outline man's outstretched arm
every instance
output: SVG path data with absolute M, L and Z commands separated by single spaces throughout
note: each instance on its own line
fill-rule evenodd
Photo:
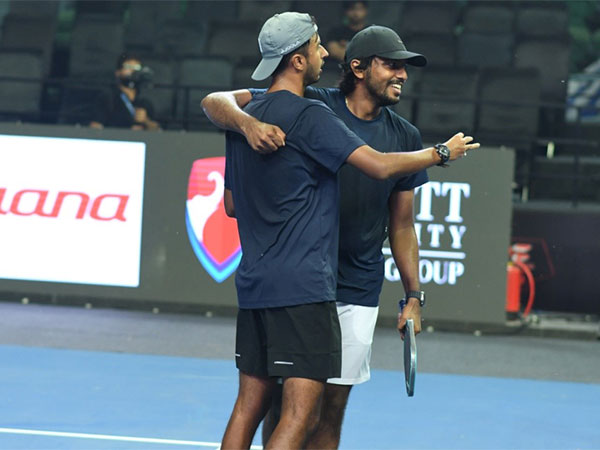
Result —
M 368 176 L 377 179 L 386 179 L 397 176 L 412 174 L 439 164 L 441 159 L 434 147 L 432 147 L 412 152 L 382 153 L 367 145 L 363 145 L 354 150 L 349 156 L 346 161 L 360 170 Z M 453 161 L 464 156 L 468 150 L 476 149 L 480 147 L 480 143 L 473 143 L 473 138 L 470 136 L 464 136 L 464 133 L 460 132 L 444 143 L 450 151 L 449 161 Z
M 263 153 L 268 153 L 277 149 L 285 144 L 285 134 L 279 127 L 261 122 L 241 109 L 245 105 L 251 100 L 252 95 L 248 89 L 228 92 L 218 92 L 210 94 L 201 102 L 206 114 L 213 123 L 219 127 L 242 133 L 246 138 L 253 149 Z M 363 145 L 354 150 L 346 160 L 370 177 L 377 179 L 387 179 L 391 177 L 412 174 L 431 167 L 440 163 L 440 158 L 433 147 L 413 152 L 382 153 L 367 145 Z M 473 138 L 462 133 L 458 133 L 444 144 L 450 149 L 450 162 L 464 155 L 467 150 L 479 148 L 479 144 L 472 142 Z M 315 124 L 320 128 L 328 126 L 329 118 Z M 310 135 L 310 129 L 305 132 Z
M 220 128 L 237 132 L 245 136 L 251 148 L 261 153 L 269 153 L 285 145 L 285 134 L 280 128 L 275 125 L 263 123 L 241 109 L 249 103 L 252 98 L 252 93 L 248 90 L 237 90 L 235 91 L 211 93 L 202 100 L 202 106 L 206 115 L 211 121 L 215 125 Z

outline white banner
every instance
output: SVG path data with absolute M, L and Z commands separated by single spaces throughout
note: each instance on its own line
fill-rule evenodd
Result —
M 116 141 L 0 135 L 0 278 L 26 280 L 135 287 L 139 286 L 142 215 L 145 157 L 145 143 Z

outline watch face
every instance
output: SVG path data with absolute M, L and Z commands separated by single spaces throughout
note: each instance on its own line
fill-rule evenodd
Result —
M 435 147 L 437 153 L 441 160 L 441 164 L 445 164 L 450 158 L 450 151 L 448 147 L 446 145 L 442 144 L 437 144 Z

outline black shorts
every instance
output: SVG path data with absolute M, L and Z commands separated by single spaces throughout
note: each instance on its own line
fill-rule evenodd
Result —
M 339 377 L 341 373 L 341 334 L 335 301 L 286 307 L 255 309 L 240 309 L 237 318 L 236 343 L 236 365 L 239 370 L 247 374 L 264 377 L 296 377 L 316 379 L 323 379 Z

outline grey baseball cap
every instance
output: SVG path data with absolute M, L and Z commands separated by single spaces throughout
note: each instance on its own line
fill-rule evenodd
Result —
M 285 55 L 298 48 L 306 42 L 317 32 L 318 28 L 309 14 L 293 12 L 285 12 L 280 14 L 276 14 L 265 22 L 258 36 L 258 41 L 262 59 L 251 76 L 253 80 L 263 80 L 269 77 L 275 70 L 284 56 Z
M 421 67 L 427 65 L 427 60 L 424 55 L 408 51 L 401 39 L 395 31 L 387 27 L 372 25 L 355 34 L 347 46 L 344 60 L 347 64 L 353 59 L 363 58 L 373 56 L 379 56 L 383 58 L 406 60 L 407 64 Z

